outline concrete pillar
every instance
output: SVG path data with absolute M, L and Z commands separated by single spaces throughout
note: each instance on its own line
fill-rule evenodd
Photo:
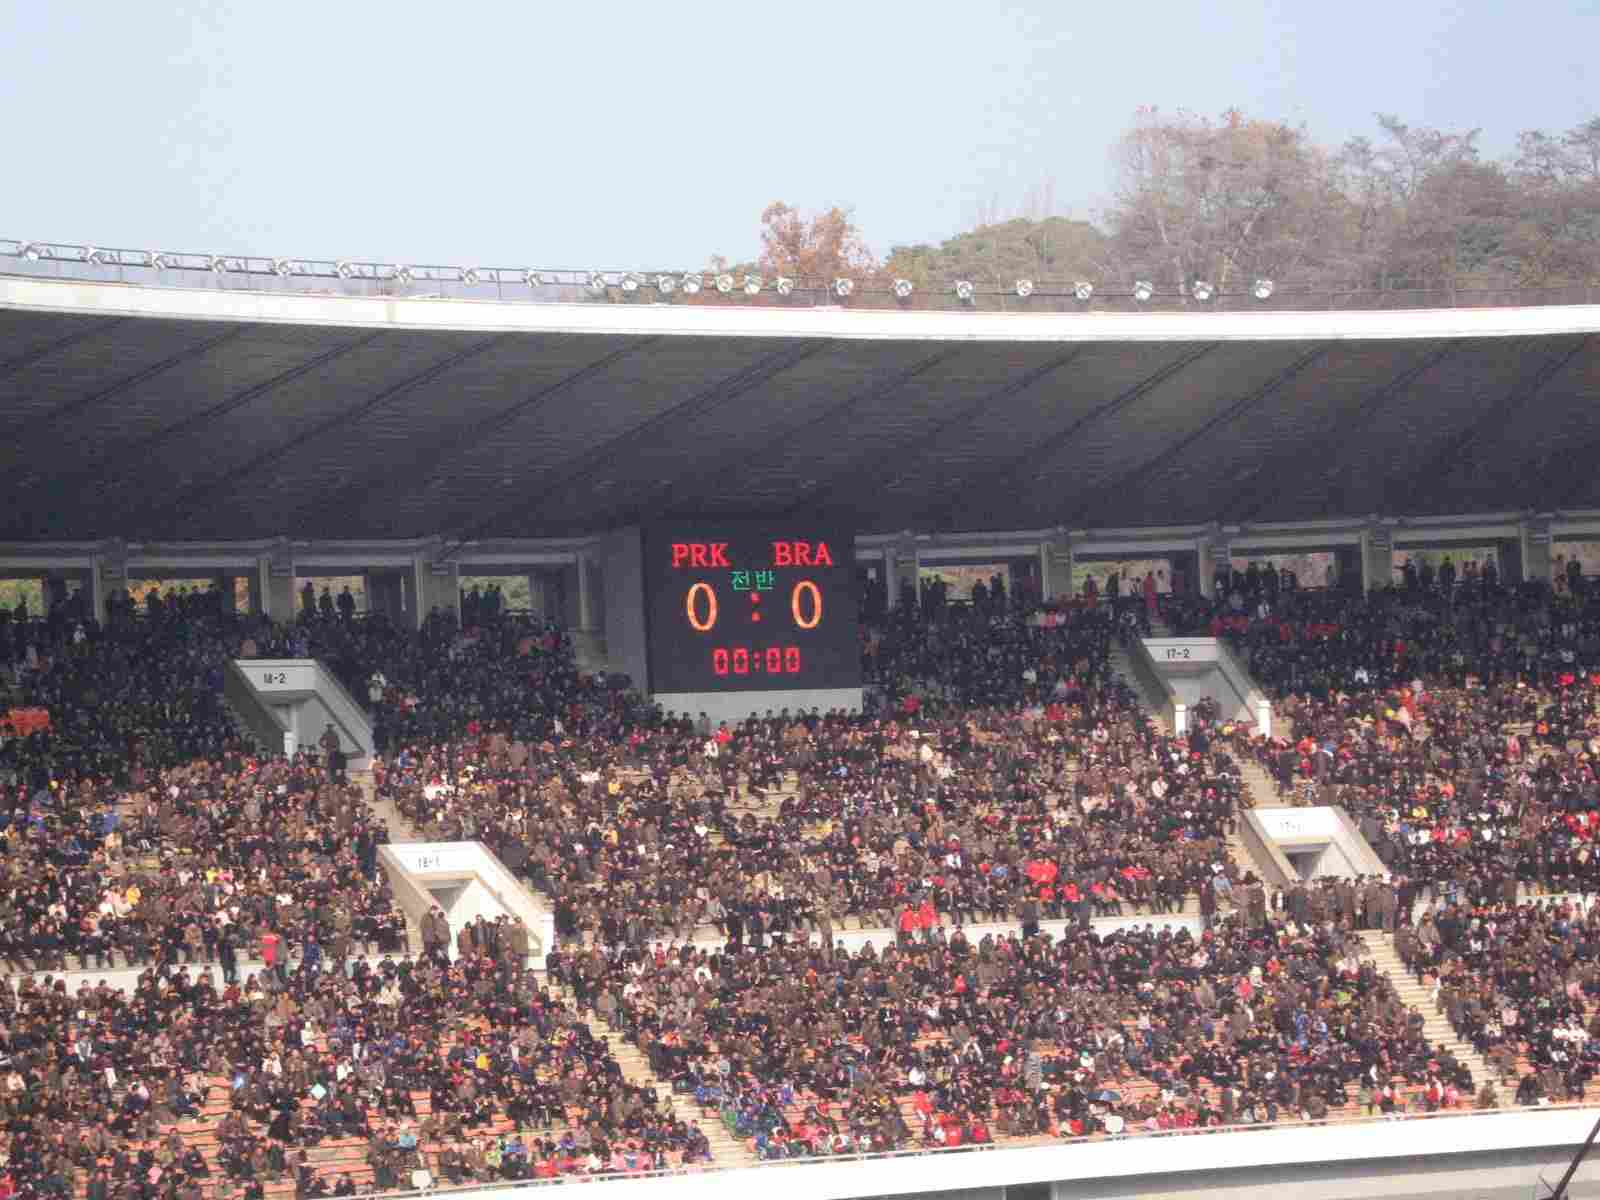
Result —
M 590 632 L 596 628 L 596 620 L 593 571 L 593 563 L 587 553 L 579 553 L 576 565 L 577 603 L 577 629 Z
M 394 568 L 368 568 L 364 573 L 363 579 L 368 614 L 381 614 L 397 625 L 404 624 L 409 616 L 405 602 L 405 572 Z
M 1061 532 L 1057 537 L 1042 544 L 1040 552 L 1041 572 L 1041 596 L 1045 602 L 1069 597 L 1072 590 L 1072 577 L 1073 555 L 1070 535 Z
M 1362 546 L 1362 588 L 1367 592 L 1388 587 L 1393 581 L 1393 524 L 1379 519 L 1370 523 L 1364 534 Z
M 908 534 L 894 547 L 890 580 L 891 607 L 897 607 L 900 603 L 915 604 L 920 603 L 920 558 L 918 546 L 914 538 Z M 886 550 L 886 569 L 891 564 Z
M 258 563 L 265 604 L 265 613 L 273 622 L 282 624 L 294 621 L 297 613 L 297 597 L 295 593 L 295 565 L 292 547 L 286 539 L 280 539 Z
M 125 588 L 127 584 L 127 551 L 126 544 L 117 539 L 104 544 L 92 562 L 91 577 L 93 585 L 93 614 L 97 622 L 105 624 L 109 611 L 109 598 L 112 592 Z
M 1549 514 L 1524 517 L 1520 524 L 1520 533 L 1522 564 L 1522 579 L 1548 583 L 1552 578 L 1552 519 Z
M 460 609 L 460 580 L 458 563 L 448 561 L 430 561 L 427 565 L 425 580 L 426 592 L 419 607 L 423 620 L 436 608 L 447 613 L 454 613 L 459 619 Z
M 1199 576 L 1197 581 L 1200 593 L 1208 598 L 1219 599 L 1215 595 L 1214 577 L 1219 566 L 1231 562 L 1232 551 L 1230 538 L 1218 529 L 1197 541 L 1197 565 Z

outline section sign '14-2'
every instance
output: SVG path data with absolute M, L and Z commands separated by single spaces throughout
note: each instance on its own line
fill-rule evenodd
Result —
M 861 685 L 854 538 L 841 529 L 802 524 L 707 523 L 645 527 L 643 545 L 650 688 L 657 693 L 844 688 Z

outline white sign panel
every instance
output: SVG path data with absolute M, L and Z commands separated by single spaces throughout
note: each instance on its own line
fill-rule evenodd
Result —
M 1220 658 L 1216 640 L 1211 638 L 1144 638 L 1144 644 L 1158 666 L 1166 664 L 1181 665 L 1200 663 L 1215 663 Z

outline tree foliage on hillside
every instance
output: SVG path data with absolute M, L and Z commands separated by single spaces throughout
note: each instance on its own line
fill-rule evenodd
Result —
M 807 214 L 780 202 L 762 212 L 760 259 L 730 269 L 822 281 L 842 276 L 879 283 L 906 277 L 920 290 L 969 279 L 983 287 L 1008 289 L 1019 279 L 1065 283 L 1081 277 L 1100 284 L 1146 278 L 1166 289 L 1203 279 L 1236 290 L 1263 276 L 1291 288 L 1428 289 L 1510 288 L 1600 284 L 1600 116 L 1560 133 L 1527 131 L 1504 162 L 1484 157 L 1478 130 L 1451 131 L 1415 126 L 1380 113 L 1375 133 L 1334 147 L 1319 142 L 1308 129 L 1231 110 L 1218 117 L 1141 109 L 1111 151 L 1116 181 L 1111 202 L 1094 223 L 1041 213 L 1009 220 L 990 220 L 939 244 L 895 245 L 880 263 L 845 207 Z
M 917 287 L 945 287 L 962 278 L 992 288 L 1009 289 L 1020 279 L 1053 281 L 1103 278 L 1111 266 L 1106 237 L 1087 221 L 1053 217 L 1038 220 L 1018 218 L 996 224 L 987 224 L 933 246 L 923 244 L 893 248 L 883 271 L 888 277 L 909 279 Z
M 1409 125 L 1394 116 L 1379 114 L 1377 136 L 1355 138 L 1337 149 L 1317 144 L 1305 129 L 1228 112 L 1217 122 L 1191 114 L 1144 110 L 1115 148 L 1119 187 L 1105 222 L 1121 273 L 1180 283 L 1203 277 L 1222 286 L 1260 276 L 1304 286 L 1394 289 L 1527 287 L 1600 282 L 1600 118 L 1561 134 L 1523 133 L 1516 156 L 1505 163 L 1483 158 L 1478 130 L 1455 132 Z

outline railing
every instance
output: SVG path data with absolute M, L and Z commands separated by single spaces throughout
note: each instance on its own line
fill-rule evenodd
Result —
M 575 1179 L 596 1180 L 670 1179 L 740 1170 L 769 1170 L 825 1165 L 859 1164 L 897 1160 L 922 1159 L 932 1156 L 1081 1145 L 1130 1140 L 1188 1138 L 1300 1128 L 1322 1127 L 1342 1129 L 1385 1126 L 1397 1122 L 1466 1121 L 1514 1113 L 1578 1111 L 1600 1111 L 1600 1103 L 1578 1102 L 1524 1107 L 1448 1110 L 1436 1112 L 1329 1118 L 1321 1120 L 1296 1120 L 1157 1131 L 1129 1130 L 1122 1133 L 1074 1137 L 1053 1137 L 1042 1135 L 1005 1142 L 875 1152 L 815 1156 L 763 1161 L 753 1165 L 695 1164 L 669 1169 L 620 1173 L 571 1174 L 548 1178 L 535 1178 L 375 1193 L 398 1200 L 445 1195 L 454 1195 L 556 1185 Z
M 224 698 L 264 752 L 273 755 L 287 752 L 286 735 L 289 731 L 275 711 L 249 683 L 242 670 L 234 660 L 228 660 L 224 667 Z
M 903 296 L 887 274 L 855 280 L 843 295 L 834 278 L 736 275 L 726 292 L 718 287 L 716 272 L 676 269 L 489 267 L 385 263 L 99 247 L 84 244 L 0 239 L 0 275 L 113 283 L 156 284 L 224 292 L 265 292 L 366 297 L 488 300 L 502 302 L 715 305 L 729 307 L 832 308 L 1057 313 L 1364 311 L 1519 307 L 1600 304 L 1600 284 L 1577 284 L 1539 288 L 1461 288 L 1448 285 L 1399 289 L 1277 284 L 1261 299 L 1252 279 L 1220 287 L 1206 300 L 1197 299 L 1192 289 L 1157 280 L 1147 300 L 1136 299 L 1133 279 L 1094 279 L 1088 299 L 1079 299 L 1078 280 L 1033 279 L 1025 296 L 1014 279 L 971 279 L 958 295 L 958 280 L 924 283 Z M 698 294 L 689 295 L 685 280 L 702 275 Z

